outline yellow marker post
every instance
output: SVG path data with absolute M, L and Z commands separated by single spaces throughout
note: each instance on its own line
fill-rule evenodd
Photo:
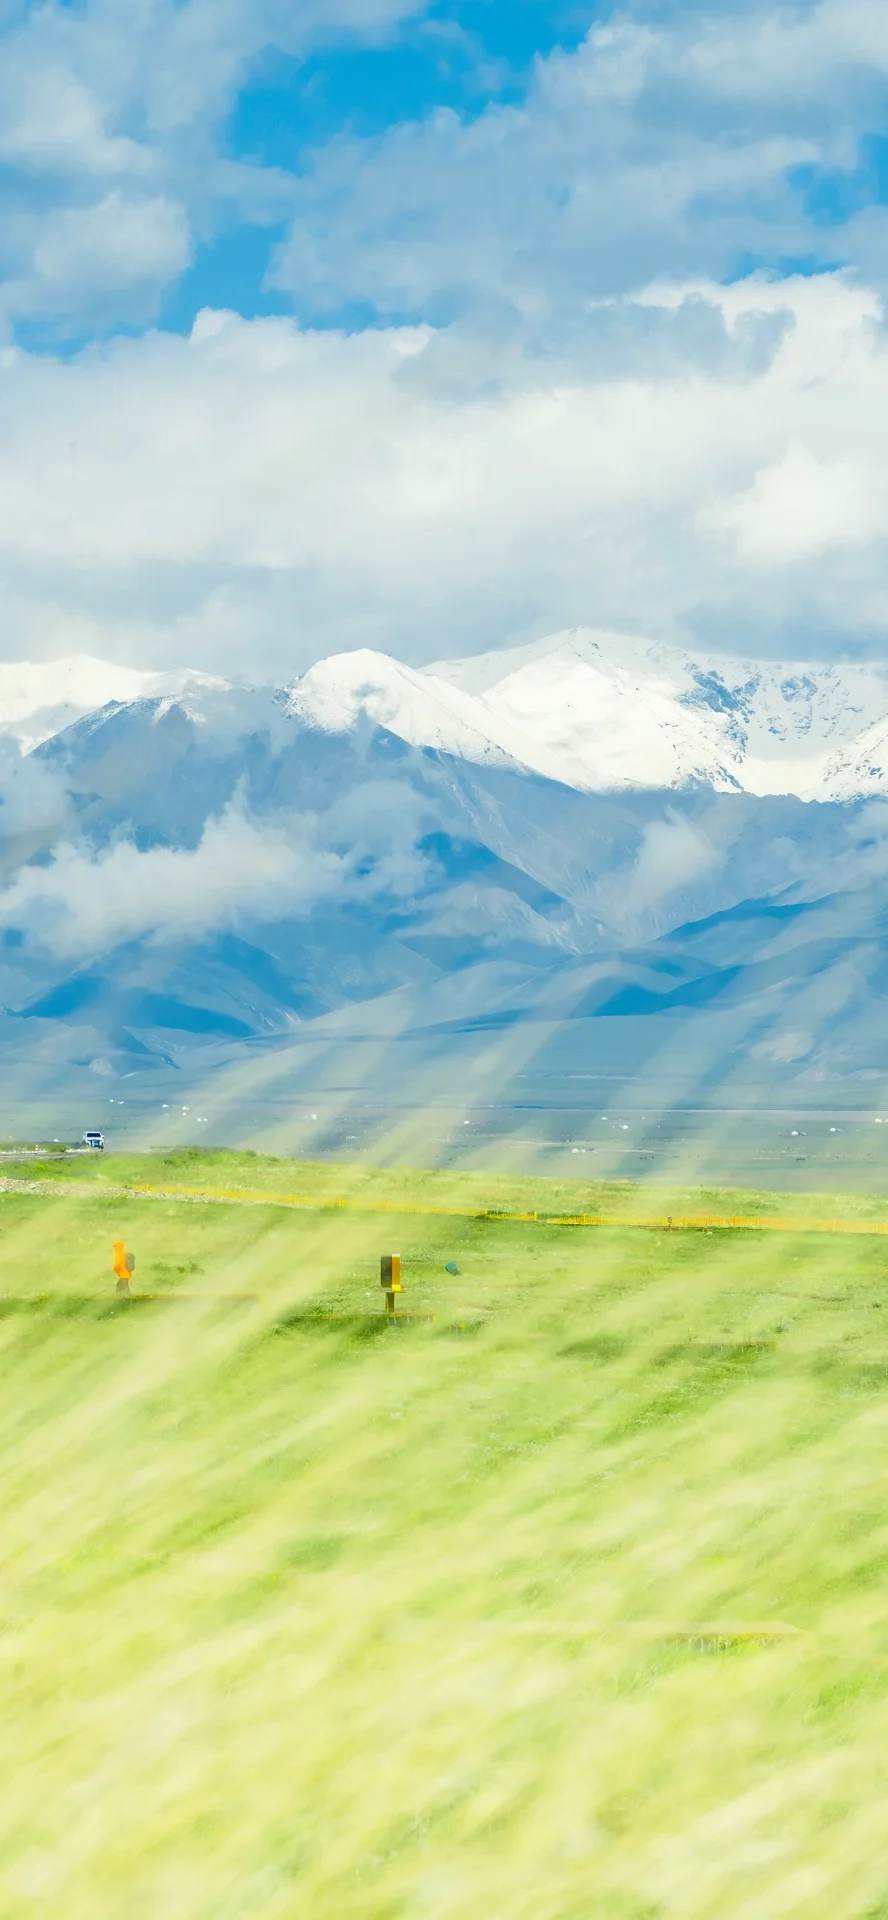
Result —
M 400 1255 L 396 1254 L 381 1255 L 380 1272 L 380 1283 L 386 1293 L 386 1315 L 394 1316 L 395 1311 L 395 1295 L 401 1291 L 400 1266 Z
M 117 1278 L 117 1293 L 123 1295 L 130 1295 L 130 1280 L 134 1270 L 135 1262 L 134 1256 L 126 1251 L 123 1240 L 117 1240 L 114 1244 L 114 1253 L 113 1270 Z

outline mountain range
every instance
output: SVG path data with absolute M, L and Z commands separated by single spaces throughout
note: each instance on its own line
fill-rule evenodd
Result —
M 92 1125 L 98 1112 L 153 1139 L 206 1126 L 213 1138 L 295 1140 L 323 1107 L 326 1146 L 346 1151 L 359 1108 L 416 1131 L 416 1114 L 563 1112 L 585 1102 L 657 1106 L 851 1105 L 872 1101 L 888 1064 L 888 809 L 880 799 L 888 779 L 888 675 L 875 666 L 780 665 L 692 655 L 626 637 L 578 630 L 524 648 L 417 669 L 367 649 L 323 660 L 287 687 L 233 685 L 192 671 L 160 676 L 89 659 L 0 668 L 0 1034 L 7 1133 Z
M 877 664 L 776 664 L 718 656 L 698 656 L 632 636 L 576 628 L 525 646 L 416 669 L 375 650 L 361 649 L 322 660 L 285 690 L 287 711 L 327 733 L 350 732 L 362 716 L 414 746 L 429 748 L 478 764 L 507 766 L 591 793 L 709 784 L 714 790 L 846 801 L 883 791 L 888 781 L 888 670 Z M 77 655 L 52 663 L 0 665 L 0 731 L 13 735 L 26 750 L 104 706 L 233 689 L 218 678 L 186 668 L 158 674 Z
M 378 652 L 361 650 L 322 661 L 302 677 L 291 692 L 291 711 L 331 732 L 349 729 L 360 713 L 416 746 L 429 747 L 481 764 L 508 765 L 592 793 L 644 788 L 684 788 L 696 783 L 763 796 L 790 793 L 804 799 L 849 800 L 882 790 L 888 779 L 888 672 L 877 666 L 769 665 L 741 659 L 696 657 L 661 644 L 608 633 L 572 630 L 523 648 L 413 669 Z

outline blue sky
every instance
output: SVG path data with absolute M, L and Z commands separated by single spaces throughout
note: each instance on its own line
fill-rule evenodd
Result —
M 259 656 L 276 674 L 340 646 L 388 646 L 415 659 L 493 645 L 582 621 L 761 651 L 883 651 L 888 627 L 879 424 L 888 186 L 888 13 L 882 0 L 675 6 L 664 0 L 620 6 L 467 0 L 0 0 L 0 503 L 11 502 L 0 541 L 8 655 L 85 650 L 161 664 L 183 655 L 230 670 Z
M 80 348 L 86 339 L 158 320 L 169 330 L 186 331 L 203 305 L 228 306 L 247 316 L 300 310 L 325 325 L 372 310 L 372 303 L 348 297 L 333 313 L 275 282 L 274 260 L 291 227 L 294 191 L 323 155 L 348 142 L 370 148 L 399 126 L 422 125 L 444 109 L 466 127 L 492 108 L 524 105 L 541 61 L 578 48 L 601 10 L 584 0 L 442 0 L 428 7 L 410 0 L 332 0 L 332 4 L 203 4 L 201 0 L 80 0 L 41 4 L 8 4 L 0 22 L 8 62 L 0 189 L 8 220 L 6 250 L 9 280 L 32 244 L 39 261 L 42 225 L 85 217 L 97 176 L 130 184 L 134 170 L 176 183 L 168 209 L 167 260 L 157 231 L 148 274 L 116 275 L 118 295 L 94 282 L 91 303 L 80 286 L 32 288 L 30 302 L 17 291 L 9 321 L 10 333 L 34 350 Z M 100 127 L 119 148 L 119 166 L 97 163 L 86 151 Z M 187 81 L 182 110 L 170 112 L 160 89 Z M 43 118 L 74 121 L 70 146 Z
M 453 260 L 453 232 L 491 225 L 494 252 L 502 256 L 502 196 L 544 205 L 561 266 L 558 300 L 571 299 L 562 272 L 595 293 L 623 290 L 652 268 L 735 277 L 758 266 L 773 271 L 856 262 L 855 229 L 868 208 L 884 204 L 888 182 L 885 68 L 853 55 L 807 90 L 775 72 L 776 86 L 728 86 L 730 55 L 769 35 L 815 40 L 830 7 L 676 9 L 660 2 L 630 9 L 532 0 L 329 0 L 88 0 L 63 4 L 6 6 L 6 81 L 0 159 L 9 332 L 32 348 L 56 350 L 154 322 L 184 332 L 202 306 L 229 307 L 246 316 L 291 312 L 311 324 L 353 326 L 383 318 L 447 320 L 481 293 L 475 259 Z M 633 165 L 666 186 L 682 151 L 695 188 L 660 208 L 659 245 L 637 197 L 621 214 L 618 250 L 599 217 L 579 229 L 569 215 L 586 192 L 619 198 Z M 654 49 L 644 74 L 583 103 L 569 77 L 595 32 Z M 487 154 L 472 194 L 472 129 L 495 129 L 499 165 Z M 409 261 L 386 287 L 381 260 L 416 243 L 424 256 L 420 285 Z M 715 58 L 701 74 L 684 58 L 696 35 L 701 48 L 724 41 L 725 74 Z M 364 223 L 370 201 L 378 258 L 356 259 L 355 223 Z M 119 202 L 105 250 L 96 213 L 110 197 Z M 546 236 L 531 230 L 532 270 L 546 274 Z M 79 274 L 69 266 L 80 228 L 89 235 Z M 733 181 L 725 162 L 733 151 L 749 157 Z M 512 256 L 528 252 L 515 228 L 506 236 Z M 608 254 L 591 265 L 584 254 L 603 238 Z M 560 141 L 552 108 L 565 114 Z
M 419 10 L 373 46 L 343 36 L 304 55 L 286 55 L 271 47 L 258 57 L 237 94 L 220 134 L 223 150 L 236 159 L 298 175 L 310 170 L 316 151 L 347 136 L 370 142 L 399 124 L 420 121 L 445 107 L 465 122 L 478 118 L 492 102 L 518 104 L 526 98 L 537 58 L 579 45 L 598 11 L 588 4 L 543 6 L 538 0 L 470 0 L 465 4 L 444 4 Z M 226 304 L 246 314 L 284 312 L 296 303 L 280 290 L 264 284 L 276 247 L 284 237 L 285 224 L 232 228 L 200 247 L 193 268 L 171 291 L 163 310 L 166 325 L 187 327 L 202 304 Z M 354 317 L 348 305 L 337 318 Z

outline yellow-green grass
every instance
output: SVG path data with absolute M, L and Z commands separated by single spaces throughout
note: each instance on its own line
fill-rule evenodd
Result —
M 888 1248 L 878 1238 L 572 1231 L 485 1220 L 309 1213 L 118 1198 L 100 1189 L 159 1173 L 143 1164 L 95 1163 L 96 1192 L 0 1195 L 0 1339 L 3 1496 L 0 1538 L 0 1913 L 82 1920 L 265 1920 L 282 1915 L 378 1920 L 660 1920 L 862 1919 L 888 1915 L 885 1809 L 888 1737 Z M 404 1306 L 436 1319 L 385 1327 L 377 1258 L 387 1249 L 403 1254 Z M 137 1254 L 135 1287 L 179 1299 L 116 1304 L 110 1244 L 121 1235 Z M 559 1211 L 563 1183 L 518 1182 L 526 1205 Z M 213 1184 L 216 1158 L 164 1171 L 188 1184 Z M 393 1172 L 387 1192 L 407 1202 L 427 1181 Z M 253 1189 L 279 1190 L 281 1165 L 253 1166 Z M 448 1192 L 476 1194 L 480 1180 L 448 1176 Z M 503 1182 L 490 1182 L 487 1203 L 504 1206 Z

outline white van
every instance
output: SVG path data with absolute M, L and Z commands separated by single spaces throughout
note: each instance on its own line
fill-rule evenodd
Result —
M 105 1146 L 104 1135 L 99 1131 L 86 1131 L 82 1137 L 82 1145 L 93 1150 L 104 1150 Z

